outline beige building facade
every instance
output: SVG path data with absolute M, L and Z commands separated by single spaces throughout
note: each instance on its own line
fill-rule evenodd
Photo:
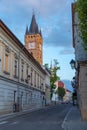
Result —
M 50 105 L 51 101 L 51 93 L 50 84 L 50 80 L 51 72 L 47 69 L 45 68 L 46 75 L 45 80 L 45 102 L 46 100 L 45 104 L 48 105 Z
M 87 120 L 87 61 L 83 61 L 85 62 L 79 62 L 80 69 L 79 70 L 79 79 L 78 77 L 79 81 L 79 87 L 77 88 L 78 96 L 78 100 L 79 104 L 78 102 L 79 106 L 82 116 L 83 120 Z
M 3 22 L 3 21 L 0 20 L 0 113 L 7 113 L 17 111 L 32 109 L 38 108 L 42 107 L 43 97 L 45 94 L 45 85 L 46 73 L 44 69 L 41 66 L 33 57 L 27 50 L 19 40 L 15 36 Z
M 77 92 L 77 96 L 78 104 L 83 120 L 87 120 L 87 50 L 84 49 L 82 44 L 82 40 L 80 36 L 79 37 L 80 32 L 78 22 L 78 15 L 76 11 L 75 12 L 76 4 L 77 3 L 73 3 L 72 6 L 72 24 L 73 40 L 73 46 L 75 50 L 75 71 L 76 69 L 75 76 L 75 87 Z

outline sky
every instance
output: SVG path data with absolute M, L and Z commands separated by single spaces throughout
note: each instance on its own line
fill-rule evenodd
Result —
M 70 81 L 71 81 L 73 77 L 75 72 L 71 69 L 70 62 L 72 58 L 73 60 L 75 56 L 74 54 L 74 50 L 72 46 L 72 20 L 71 7 L 71 3 L 75 1 L 73 0 L 13 0 L 0 0 L 0 18 L 9 28 L 24 45 L 24 38 L 25 30 L 27 25 L 30 26 L 30 24 L 32 16 L 33 11 L 34 11 L 36 19 L 39 29 L 41 29 L 43 38 L 43 64 L 48 63 L 50 66 L 52 60 L 56 59 L 59 63 L 60 69 L 57 73 L 61 80 L 66 81 L 69 83 L 68 85 L 70 88 Z

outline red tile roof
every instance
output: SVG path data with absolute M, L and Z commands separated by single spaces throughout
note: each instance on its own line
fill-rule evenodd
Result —
M 64 83 L 62 81 L 58 81 L 58 87 L 64 87 Z

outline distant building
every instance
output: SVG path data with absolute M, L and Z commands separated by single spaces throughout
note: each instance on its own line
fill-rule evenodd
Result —
M 63 101 L 72 101 L 72 92 L 70 90 L 66 89 L 66 93 L 63 99 L 65 100 Z
M 57 91 L 58 91 L 58 87 L 64 88 L 65 90 L 65 84 L 60 80 L 56 81 L 54 84 L 56 87 L 54 90 L 52 98 L 52 101 L 59 101 L 60 99 L 60 98 Z

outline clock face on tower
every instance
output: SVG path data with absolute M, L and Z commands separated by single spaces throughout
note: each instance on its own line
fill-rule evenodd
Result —
M 31 42 L 29 43 L 28 44 L 28 49 L 35 49 L 35 42 Z

